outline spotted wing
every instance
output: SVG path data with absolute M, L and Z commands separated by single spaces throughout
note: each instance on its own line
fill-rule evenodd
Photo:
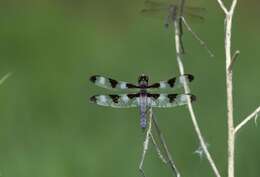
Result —
M 192 99 L 190 100 L 195 102 L 196 98 L 194 95 L 188 94 L 148 94 L 149 102 L 150 106 L 153 107 L 166 108 L 179 106 L 184 105 L 188 103 L 188 98 Z
M 139 94 L 115 94 L 111 95 L 96 95 L 91 97 L 90 100 L 92 102 L 102 106 L 107 106 L 117 108 L 126 108 L 137 107 L 139 104 Z
M 98 75 L 95 75 L 90 77 L 90 81 L 94 83 L 96 85 L 103 88 L 112 89 L 124 89 L 139 88 L 139 87 L 133 84 L 121 81 L 118 81 L 114 79 L 111 79 L 111 78 Z
M 185 80 L 188 82 L 192 82 L 194 80 L 194 76 L 190 74 L 186 74 L 178 77 L 175 77 L 165 81 L 161 81 L 157 83 L 151 84 L 151 85 L 147 87 L 150 88 L 158 88 L 162 89 L 173 88 L 179 88 L 183 87 Z

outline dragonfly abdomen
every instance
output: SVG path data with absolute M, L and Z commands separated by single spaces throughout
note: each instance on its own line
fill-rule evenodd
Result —
M 142 129 L 145 129 L 147 124 L 146 118 L 147 104 L 148 106 L 147 101 L 147 94 L 145 93 L 141 93 L 140 98 L 140 125 Z

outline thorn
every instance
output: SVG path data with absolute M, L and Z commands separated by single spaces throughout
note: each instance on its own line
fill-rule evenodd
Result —
M 235 63 L 240 53 L 240 52 L 238 49 L 233 55 L 231 61 L 231 62 L 228 68 L 228 72 L 232 72 L 234 63 Z

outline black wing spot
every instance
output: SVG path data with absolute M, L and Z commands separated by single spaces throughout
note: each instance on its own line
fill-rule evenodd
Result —
M 109 95 L 109 96 L 113 101 L 114 103 L 118 103 L 119 101 L 120 96 L 118 95 Z
M 136 94 L 127 94 L 127 96 L 131 99 L 136 98 L 134 97 L 139 97 L 141 95 L 138 93 Z
M 172 103 L 174 102 L 178 94 L 169 94 L 167 97 L 169 98 L 169 102 Z
M 189 94 L 190 96 L 190 98 L 192 102 L 197 100 L 196 96 L 191 94 Z
M 158 99 L 160 95 L 161 94 L 149 94 L 148 92 L 148 97 L 153 97 L 154 99 Z
M 127 83 L 126 86 L 128 88 L 139 88 L 139 87 L 133 84 Z
M 171 78 L 173 79 L 170 79 L 166 82 L 171 86 L 169 87 L 174 87 L 176 80 L 176 78 Z
M 91 82 L 95 83 L 95 81 L 96 81 L 98 76 L 96 75 L 92 76 L 91 75 L 90 80 Z
M 98 102 L 97 101 L 97 100 L 96 96 L 92 96 L 91 98 L 90 96 L 90 101 L 94 103 Z
M 118 83 L 119 82 L 113 79 L 110 79 L 109 77 L 109 81 L 113 89 L 114 88 L 117 86 Z
M 184 75 L 188 78 L 189 82 L 193 81 L 194 80 L 194 76 L 190 74 L 186 74 Z
M 160 88 L 160 84 L 159 83 L 155 83 L 151 85 L 147 88 Z

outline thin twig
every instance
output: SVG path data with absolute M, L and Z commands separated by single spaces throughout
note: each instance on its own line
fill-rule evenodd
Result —
M 207 148 L 207 146 L 204 140 L 200 130 L 199 126 L 197 122 L 197 119 L 194 112 L 190 97 L 188 97 L 188 108 L 196 134 L 197 134 L 200 144 L 211 166 L 216 177 L 221 177 L 221 176 L 216 166 L 214 161 L 211 156 Z M 183 75 L 185 74 L 184 67 L 181 57 L 180 52 L 181 47 L 180 42 L 180 36 L 179 25 L 181 20 L 182 22 L 181 18 L 176 18 L 175 22 L 174 20 L 175 38 L 175 42 L 177 61 L 179 70 L 181 75 Z M 190 93 L 190 89 L 186 80 L 184 80 L 184 90 L 186 94 Z M 179 17 L 183 16 L 182 15 L 181 13 Z M 180 6 L 180 8 L 183 8 L 183 6 Z
M 190 97 L 188 97 L 188 108 L 192 121 L 196 133 L 199 139 L 200 144 L 212 168 L 215 175 L 215 176 L 220 177 L 222 177 L 221 176 L 218 169 L 217 168 L 214 161 L 209 152 L 207 148 L 207 146 L 204 140 L 198 124 L 197 119 L 194 112 Z M 174 22 L 175 36 L 175 43 L 177 59 L 178 66 L 180 71 L 180 75 L 184 75 L 185 74 L 184 67 L 180 54 L 180 43 L 178 22 L 176 21 Z M 190 93 L 190 89 L 186 80 L 184 80 L 184 90 L 186 94 Z
M 229 66 L 228 70 L 230 73 L 233 69 L 233 66 L 237 59 L 240 53 L 240 51 L 238 50 L 233 54 L 231 62 Z
M 150 134 L 150 137 L 154 146 L 159 157 L 165 165 L 166 163 L 167 165 L 167 162 L 160 150 L 160 149 L 157 143 L 156 142 L 155 138 L 153 136 L 152 131 Z
M 148 123 L 148 127 L 146 133 L 145 139 L 143 145 L 143 150 L 141 160 L 139 166 L 139 170 L 143 177 L 146 177 L 143 169 L 143 165 L 146 153 L 148 149 L 149 145 L 149 140 L 152 128 L 152 118 L 151 118 L 152 116 L 147 117 L 149 118 Z
M 187 29 L 192 35 L 200 44 L 203 48 L 205 48 L 210 56 L 211 57 L 213 58 L 214 56 L 213 52 L 211 51 L 205 42 L 201 39 L 200 38 L 191 28 L 190 26 L 184 17 L 181 17 L 182 20 Z
M 256 110 L 249 115 L 241 122 L 236 126 L 234 132 L 235 130 L 235 134 L 236 133 L 244 126 L 252 119 L 260 112 L 260 105 Z
M 164 137 L 162 132 L 159 127 L 157 120 L 153 112 L 152 113 L 152 120 L 154 125 L 159 138 L 159 139 L 164 151 L 165 151 L 167 162 L 170 167 L 171 167 L 173 174 L 174 175 L 177 177 L 181 177 L 181 176 L 178 169 L 177 168 L 173 160 L 172 161 L 172 157 L 169 151 Z
M 217 0 L 217 1 L 224 12 L 226 15 L 228 12 L 228 11 L 223 2 L 221 1 L 223 0 Z

